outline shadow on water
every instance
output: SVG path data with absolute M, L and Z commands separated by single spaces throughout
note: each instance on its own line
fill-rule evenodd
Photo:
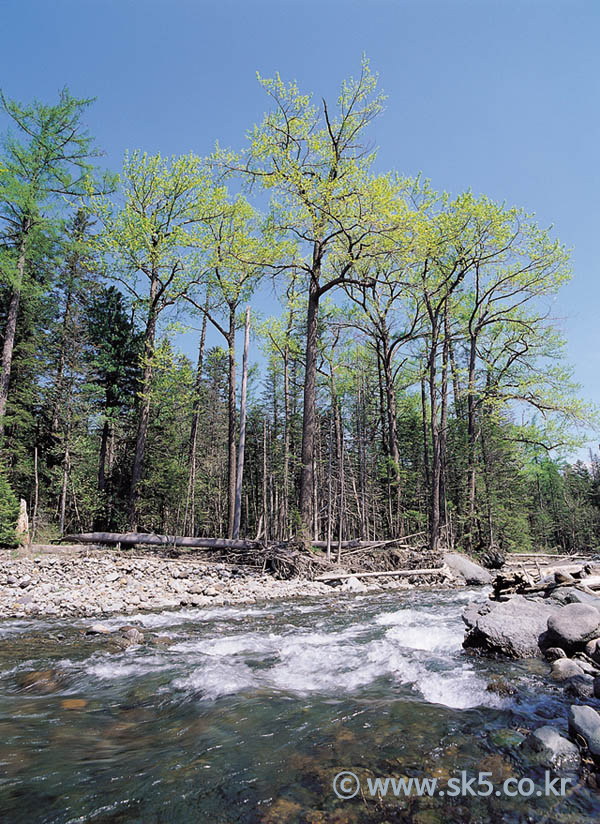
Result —
M 567 705 L 561 692 L 549 690 L 543 662 L 502 663 L 477 659 L 463 652 L 461 610 L 468 600 L 485 598 L 481 592 L 424 592 L 341 597 L 334 605 L 324 599 L 113 617 L 103 622 L 114 628 L 133 623 L 146 632 L 146 644 L 110 653 L 105 639 L 82 634 L 88 621 L 5 621 L 0 624 L 0 821 L 12 824 L 211 822 L 229 824 L 416 822 L 594 822 L 600 820 L 600 796 L 581 784 L 563 797 L 536 795 L 545 782 L 544 770 L 527 762 L 518 744 L 527 730 L 548 722 L 564 729 Z M 418 797 L 413 786 L 410 795 L 369 795 L 369 781 L 387 778 L 437 779 L 435 795 Z M 495 790 L 489 796 L 437 794 L 464 771 L 466 779 L 487 772 Z M 349 801 L 334 794 L 333 780 L 341 770 L 355 773 L 362 789 Z M 505 779 L 531 778 L 531 797 L 496 795 Z M 513 695 L 488 689 L 489 683 L 514 686 Z M 169 643 L 147 643 L 154 633 L 170 637 Z

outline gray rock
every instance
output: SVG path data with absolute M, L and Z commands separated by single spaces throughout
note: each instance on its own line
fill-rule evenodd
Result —
M 600 676 L 597 676 L 594 680 L 594 697 L 599 698 L 600 698 Z
M 135 627 L 122 627 L 121 630 L 125 638 L 135 644 L 141 644 L 144 640 L 144 634 Z
M 589 706 L 585 705 L 571 705 L 569 712 L 569 729 L 572 735 L 579 735 L 586 743 L 589 750 L 596 758 L 600 757 L 600 715 L 596 710 Z
M 600 634 L 600 611 L 593 606 L 582 604 L 567 604 L 556 613 L 548 618 L 548 630 L 551 638 L 557 641 L 558 646 L 569 648 L 579 645 L 583 645 Z
M 562 587 L 554 590 L 548 597 L 565 605 L 573 603 L 587 604 L 593 606 L 597 606 L 600 602 L 597 596 L 582 591 L 573 587 Z
M 588 656 L 596 663 L 600 664 L 600 638 L 594 638 L 586 644 L 585 651 Z
M 584 673 L 570 678 L 566 681 L 566 693 L 574 697 L 585 699 L 594 697 L 594 678 L 588 674 Z
M 477 648 L 487 652 L 498 653 L 514 658 L 542 657 L 541 647 L 546 647 L 547 625 L 548 620 L 559 608 L 542 599 L 530 600 L 518 594 L 508 601 L 498 603 L 488 612 L 479 616 L 476 620 L 474 626 L 466 636 L 464 646 L 468 648 Z
M 581 668 L 584 672 L 594 676 L 600 674 L 598 666 L 590 662 L 586 656 L 582 653 L 576 653 L 573 657 L 573 659 Z
M 451 571 L 465 579 L 467 584 L 478 585 L 484 585 L 491 584 L 493 580 L 493 576 L 484 568 L 467 557 L 457 553 L 448 553 L 444 555 L 444 561 Z
M 488 613 L 493 609 L 493 604 L 489 603 L 481 604 L 473 603 L 466 606 L 461 616 L 463 621 L 469 629 L 475 627 L 478 617 Z
M 86 631 L 86 635 L 93 635 L 110 634 L 111 630 L 103 625 L 99 624 L 92 624 Z
M 552 662 L 557 660 L 567 658 L 565 651 L 558 647 L 550 647 L 545 649 L 544 650 L 544 657 L 548 660 Z
M 356 577 L 352 576 L 345 581 L 341 588 L 343 591 L 354 592 L 358 592 L 358 593 L 367 591 L 367 587 Z
M 530 762 L 555 770 L 576 770 L 580 765 L 581 760 L 579 751 L 576 745 L 560 734 L 558 730 L 550 725 L 546 725 L 537 729 L 528 735 L 521 745 L 521 749 Z
M 551 667 L 551 677 L 557 681 L 565 681 L 570 678 L 584 674 L 584 670 L 574 661 L 568 658 L 561 658 L 554 661 Z
M 556 728 L 547 725 L 537 729 L 529 734 L 520 747 L 530 762 L 552 769 L 561 770 L 574 770 L 578 768 L 581 760 L 577 746 L 561 735 Z

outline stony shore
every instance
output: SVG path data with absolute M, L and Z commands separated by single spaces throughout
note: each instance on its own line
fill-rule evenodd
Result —
M 462 616 L 467 628 L 464 646 L 482 653 L 511 658 L 544 658 L 550 665 L 551 689 L 563 689 L 572 702 L 566 719 L 571 740 L 564 737 L 554 725 L 545 725 L 530 733 L 521 746 L 533 754 L 539 763 L 549 768 L 563 770 L 577 769 L 584 757 L 589 785 L 600 790 L 600 646 L 600 597 L 595 589 L 600 581 L 600 565 L 589 563 L 565 571 L 565 566 L 535 581 L 523 573 L 498 575 L 494 587 L 495 599 L 487 603 L 468 605 Z M 502 585 L 510 582 L 523 592 L 503 593 Z
M 88 553 L 66 554 L 57 550 L 56 554 L 31 554 L 27 557 L 16 557 L 14 552 L 0 550 L 0 618 L 101 616 L 113 613 L 131 613 L 147 610 L 151 611 L 188 606 L 195 607 L 252 602 L 265 599 L 320 596 L 332 593 L 332 586 L 321 582 L 297 579 L 279 580 L 254 568 L 190 559 L 171 559 L 149 555 L 140 556 L 108 550 L 95 554 Z M 406 579 L 380 579 L 363 584 L 354 578 L 335 588 L 340 591 L 370 591 L 413 587 Z M 431 585 L 448 579 L 441 569 L 439 582 L 430 580 L 423 582 Z

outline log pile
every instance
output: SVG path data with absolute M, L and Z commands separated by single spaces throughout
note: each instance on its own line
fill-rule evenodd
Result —
M 346 541 L 341 543 L 341 562 L 337 562 L 338 546 L 331 546 L 331 561 L 326 558 L 326 543 L 322 541 L 313 542 L 313 552 L 307 552 L 301 545 L 292 541 L 266 544 L 258 540 L 237 540 L 218 538 L 174 536 L 133 532 L 127 533 L 93 532 L 65 536 L 63 540 L 91 546 L 110 545 L 133 550 L 137 547 L 150 547 L 169 557 L 176 557 L 193 552 L 195 557 L 220 562 L 241 564 L 259 568 L 277 578 L 286 579 L 297 577 L 313 580 L 320 576 L 342 571 L 347 574 L 392 572 L 398 570 L 417 570 L 421 569 L 440 570 L 443 565 L 443 553 L 433 553 L 421 545 L 423 533 L 407 536 L 403 538 L 383 541 Z
M 574 564 L 565 564 L 554 567 L 547 566 L 544 570 L 538 565 L 536 573 L 530 569 L 507 570 L 499 572 L 494 581 L 491 599 L 499 601 L 508 601 L 514 594 L 548 596 L 558 589 L 570 587 L 591 595 L 597 595 L 600 591 L 600 565 L 596 562 Z

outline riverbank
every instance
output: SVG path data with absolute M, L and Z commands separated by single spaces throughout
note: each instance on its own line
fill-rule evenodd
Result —
M 450 577 L 448 568 L 440 568 L 440 574 L 431 576 L 421 582 L 407 578 L 368 579 L 364 582 L 351 578 L 337 585 L 304 579 L 279 580 L 255 567 L 212 562 L 191 558 L 170 559 L 151 553 L 130 554 L 126 552 L 111 550 L 92 551 L 57 548 L 55 552 L 47 551 L 36 553 L 34 549 L 26 555 L 6 550 L 0 551 L 0 618 L 45 617 L 91 617 L 117 613 L 131 614 L 140 611 L 154 611 L 188 606 L 199 607 L 252 603 L 257 600 L 320 596 L 339 591 L 381 591 L 391 589 L 411 589 L 418 585 L 439 586 L 457 580 Z

